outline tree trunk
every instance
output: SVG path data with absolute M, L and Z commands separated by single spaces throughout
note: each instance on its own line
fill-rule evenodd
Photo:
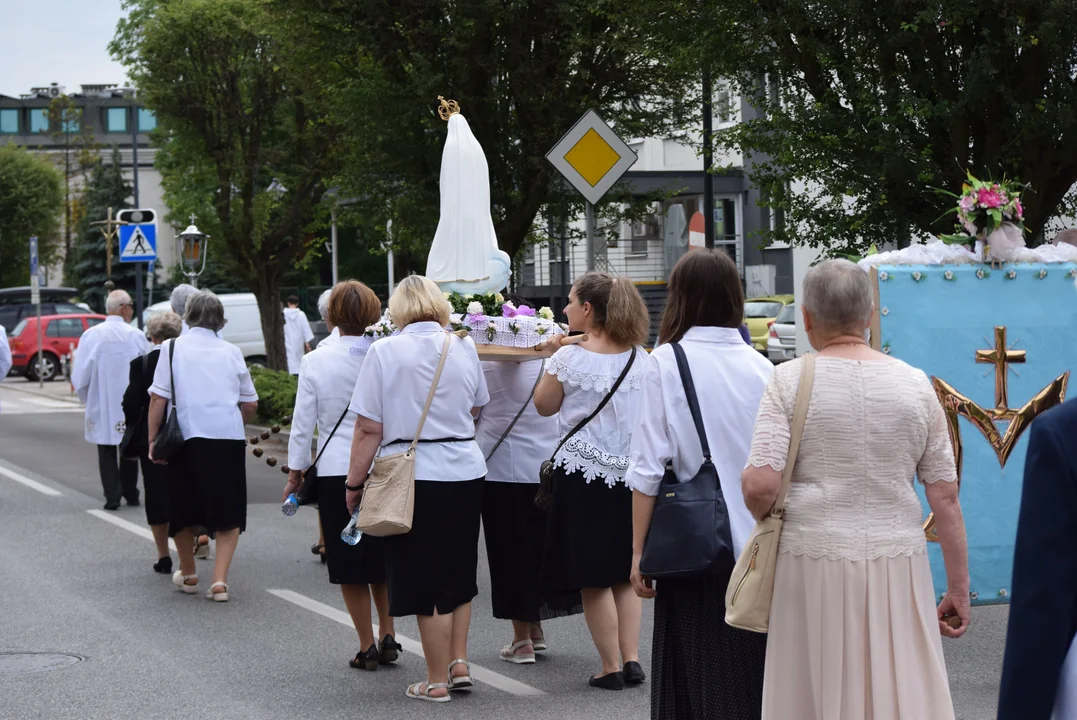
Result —
M 257 299 L 268 367 L 274 370 L 287 370 L 287 362 L 284 339 L 283 311 L 279 295 L 279 280 L 277 271 L 272 268 L 259 268 Z

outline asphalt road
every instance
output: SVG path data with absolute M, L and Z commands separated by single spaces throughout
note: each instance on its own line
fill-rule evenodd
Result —
M 84 659 L 73 665 L 48 671 L 12 674 L 9 658 L 0 654 L 0 720 L 128 718 L 353 718 L 397 720 L 401 717 L 626 720 L 649 718 L 649 686 L 616 694 L 589 689 L 585 679 L 598 668 L 582 616 L 549 623 L 550 653 L 535 666 L 514 666 L 498 661 L 498 651 L 511 637 L 507 624 L 491 619 L 484 548 L 480 542 L 479 596 L 475 601 L 470 650 L 479 683 L 475 691 L 440 706 L 406 700 L 405 685 L 426 677 L 413 618 L 398 621 L 398 634 L 411 640 L 399 665 L 368 674 L 349 669 L 346 662 L 359 648 L 338 591 L 328 583 L 323 566 L 307 550 L 318 534 L 315 512 L 305 509 L 289 520 L 281 515 L 278 504 L 283 475 L 251 457 L 248 464 L 248 532 L 242 537 L 232 571 L 232 601 L 221 605 L 177 592 L 167 577 L 150 572 L 154 554 L 141 509 L 124 507 L 117 513 L 103 513 L 95 450 L 82 439 L 82 415 L 72 404 L 13 391 L 11 379 L 0 384 L 0 568 L 0 653 L 67 653 Z M 971 632 L 960 641 L 944 643 L 958 718 L 993 719 L 1007 611 L 1001 606 L 976 608 Z M 649 669 L 651 621 L 649 605 L 645 607 L 642 662 Z

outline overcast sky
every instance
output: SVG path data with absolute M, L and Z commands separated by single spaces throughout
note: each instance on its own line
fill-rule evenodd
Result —
M 126 75 L 122 66 L 112 60 L 106 46 L 114 35 L 117 22 L 122 14 L 120 0 L 0 0 L 0 45 L 3 49 L 3 60 L 0 64 L 0 94 L 16 97 L 29 91 L 31 87 L 45 86 L 55 82 L 65 87 L 68 93 L 77 92 L 81 84 L 124 84 Z

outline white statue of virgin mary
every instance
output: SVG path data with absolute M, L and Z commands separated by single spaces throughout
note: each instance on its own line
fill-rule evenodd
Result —
M 507 286 L 511 265 L 509 255 L 499 249 L 491 216 L 489 169 L 484 153 L 455 101 L 440 99 L 439 115 L 449 123 L 440 176 L 440 218 L 427 260 L 426 275 L 447 292 L 482 294 L 500 291 Z

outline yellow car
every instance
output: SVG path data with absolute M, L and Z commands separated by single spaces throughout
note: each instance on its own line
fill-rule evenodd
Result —
M 745 303 L 745 321 L 748 327 L 752 346 L 760 352 L 766 354 L 769 330 L 778 315 L 785 306 L 794 303 L 794 295 L 775 295 L 748 299 Z

